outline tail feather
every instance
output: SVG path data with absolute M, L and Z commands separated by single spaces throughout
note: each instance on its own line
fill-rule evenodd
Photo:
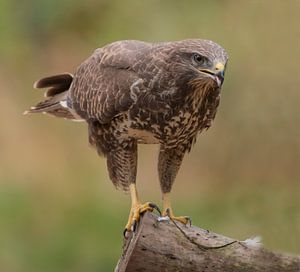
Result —
M 48 97 L 54 96 L 54 95 L 62 92 L 68 90 L 73 80 L 73 75 L 72 75 L 68 73 L 63 73 L 65 74 L 61 74 L 42 78 L 34 83 L 34 88 L 38 89 L 49 88 L 51 88 L 45 92 L 45 96 Z
M 39 80 L 34 83 L 34 88 L 41 89 L 48 88 L 44 94 L 47 99 L 40 102 L 28 110 L 24 112 L 24 114 L 31 113 L 46 113 L 57 117 L 61 117 L 69 119 L 78 120 L 78 117 L 67 104 L 67 94 L 73 79 L 73 76 L 70 74 L 64 73 L 66 74 L 61 74 L 43 78 Z
M 46 97 L 52 97 L 62 92 L 62 90 L 63 90 L 61 86 L 56 86 L 58 87 L 52 87 L 47 90 L 44 95 Z
M 27 112 L 32 113 L 37 113 L 48 112 L 58 107 L 61 107 L 61 101 L 64 101 L 66 98 L 66 92 L 62 92 L 64 93 L 60 93 L 48 99 L 41 101 L 34 106 L 30 107 L 29 111 Z

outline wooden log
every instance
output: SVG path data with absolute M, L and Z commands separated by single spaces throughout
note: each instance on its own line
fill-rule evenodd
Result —
M 282 272 L 300 272 L 300 256 L 294 256 L 280 253 L 276 253 L 263 248 L 258 244 L 235 240 L 194 226 L 186 226 L 176 222 L 170 221 L 166 221 L 158 222 L 158 217 L 151 213 L 147 212 L 141 219 L 136 233 L 132 234 L 127 238 L 124 238 L 123 252 L 114 272 L 168 271 L 169 272 L 177 271 L 222 272 Z

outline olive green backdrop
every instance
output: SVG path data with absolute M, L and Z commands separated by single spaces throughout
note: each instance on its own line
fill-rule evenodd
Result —
M 264 244 L 267 248 L 300 254 L 300 49 L 300 0 L 272 0 L 166 1 L 150 0 L 114 1 L 32 0 L 22 1 L 0 0 L 0 259 L 0 272 L 50 272 L 112 271 L 121 252 L 122 232 L 127 219 L 130 205 L 129 197 L 114 189 L 107 176 L 105 162 L 88 146 L 86 124 L 69 122 L 42 115 L 22 116 L 23 111 L 42 97 L 42 92 L 32 89 L 32 83 L 40 77 L 62 72 L 74 72 L 76 66 L 92 53 L 94 49 L 112 41 L 123 39 L 138 39 L 148 41 L 160 41 L 199 38 L 211 39 L 219 43 L 228 51 L 230 58 L 217 117 L 211 129 L 200 136 L 193 150 L 186 158 L 173 190 L 174 209 L 177 214 L 190 215 L 195 225 L 239 239 L 245 239 L 253 235 L 262 235 Z M 156 172 L 157 146 L 140 146 L 138 174 L 138 182 L 141 198 L 160 204 L 160 191 Z

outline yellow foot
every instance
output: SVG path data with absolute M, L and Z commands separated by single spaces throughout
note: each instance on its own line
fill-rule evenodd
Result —
M 187 225 L 189 223 L 190 227 L 191 225 L 191 218 L 187 216 L 174 216 L 174 215 L 171 209 L 169 208 L 167 208 L 163 213 L 163 217 L 168 217 L 173 221 L 177 221 L 182 223 L 183 224 Z
M 160 210 L 156 204 L 149 202 L 148 202 L 144 204 L 138 203 L 137 204 L 132 206 L 130 212 L 127 224 L 126 224 L 124 232 L 124 236 L 126 236 L 126 233 L 131 231 L 135 232 L 138 223 L 140 219 L 141 214 L 145 213 L 146 211 L 150 211 L 151 213 L 154 209 L 156 210 L 161 214 Z

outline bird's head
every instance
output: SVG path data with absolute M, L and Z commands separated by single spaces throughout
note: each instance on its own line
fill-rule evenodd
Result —
M 180 70 L 182 75 L 190 84 L 199 85 L 207 84 L 213 86 L 211 87 L 219 88 L 222 86 L 224 79 L 226 66 L 228 58 L 226 51 L 219 45 L 213 42 L 208 40 L 203 40 L 197 39 L 195 40 L 186 40 L 177 42 L 176 49 L 176 61 L 178 69 Z

